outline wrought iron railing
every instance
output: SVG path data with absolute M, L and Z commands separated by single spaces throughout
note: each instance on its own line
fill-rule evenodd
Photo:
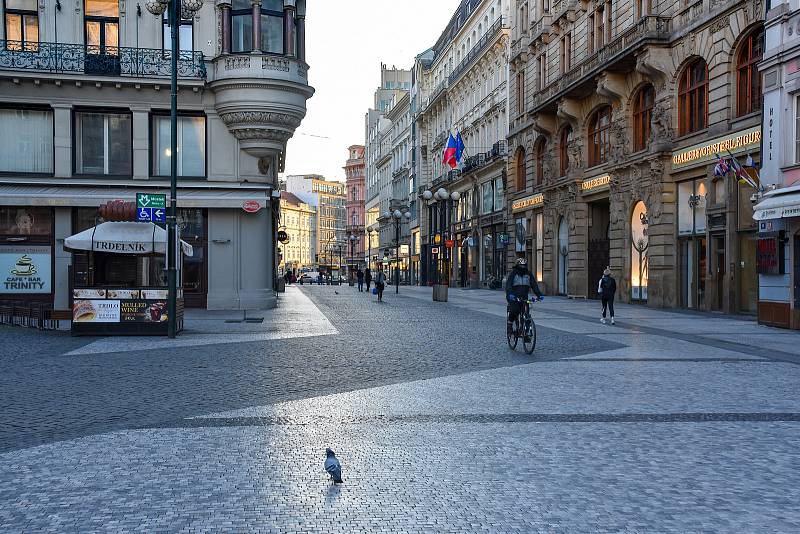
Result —
M 604 68 L 610 63 L 630 52 L 647 40 L 668 41 L 671 34 L 671 19 L 667 17 L 655 16 L 645 16 L 611 41 L 591 55 L 580 61 L 576 66 L 545 86 L 533 96 L 531 109 L 535 110 L 558 97 L 563 93 L 589 77 L 594 76 L 600 69 Z
M 455 83 L 461 74 L 466 71 L 494 38 L 497 33 L 504 27 L 504 21 L 503 17 L 499 17 L 471 49 L 460 63 L 455 68 L 449 76 L 449 80 L 451 84 Z
M 152 49 L 117 47 L 102 47 L 60 43 L 36 43 L 0 40 L 0 70 L 11 70 L 106 76 L 139 77 L 169 77 L 171 72 L 171 62 L 170 53 L 161 49 Z M 180 51 L 178 59 L 178 76 L 182 78 L 194 78 L 205 79 L 206 71 L 202 52 Z

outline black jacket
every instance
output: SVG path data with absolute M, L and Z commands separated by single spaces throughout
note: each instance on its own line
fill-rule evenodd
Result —
M 609 275 L 604 275 L 601 279 L 599 285 L 602 290 L 600 294 L 602 298 L 611 299 L 614 297 L 617 287 L 615 279 Z
M 537 297 L 541 297 L 542 293 L 540 292 L 536 278 L 526 267 L 516 265 L 510 272 L 507 278 L 505 287 L 507 295 L 513 295 L 520 299 L 528 298 L 529 290 L 533 290 L 533 292 Z

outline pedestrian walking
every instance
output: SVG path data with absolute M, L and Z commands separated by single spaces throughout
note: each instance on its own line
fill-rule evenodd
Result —
M 370 269 L 367 267 L 365 270 L 364 279 L 366 286 L 366 291 L 369 293 L 371 285 L 372 279 L 372 275 Z
M 382 265 L 379 265 L 378 272 L 375 279 L 378 299 L 378 302 L 382 302 L 383 293 L 385 288 L 386 278 Z
M 615 294 L 617 287 L 615 279 L 611 275 L 611 271 L 608 266 L 603 272 L 603 276 L 598 283 L 598 293 L 601 297 L 602 309 L 602 314 L 601 323 L 606 324 L 606 320 L 607 308 L 610 313 L 610 320 L 611 324 L 615 324 L 614 302 Z
M 359 292 L 363 292 L 364 280 L 364 272 L 359 268 L 358 267 L 356 274 L 357 279 L 358 289 Z

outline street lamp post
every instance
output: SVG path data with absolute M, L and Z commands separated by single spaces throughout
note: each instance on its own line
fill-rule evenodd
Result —
M 457 191 L 449 192 L 444 188 L 440 188 L 435 192 L 427 190 L 422 193 L 422 198 L 427 201 L 433 200 L 435 202 L 441 201 L 444 202 L 445 210 L 443 213 L 444 217 L 439 220 L 442 227 L 442 231 L 445 235 L 445 239 L 452 238 L 450 230 L 450 226 L 452 223 L 452 204 L 460 199 L 461 194 Z M 447 282 L 449 285 L 450 271 L 450 265 L 452 258 L 449 261 L 446 258 L 443 262 L 443 268 L 446 263 L 446 273 L 440 273 L 447 275 Z M 448 251 L 447 256 L 451 255 L 453 251 Z
M 411 219 L 411 213 L 408 211 L 401 211 L 400 209 L 396 209 L 389 214 L 395 226 L 395 280 L 396 294 L 399 293 L 400 273 L 400 258 L 399 254 L 400 242 L 400 235 L 401 225 L 404 220 L 407 221 Z
M 177 151 L 177 99 L 178 42 L 178 34 L 181 18 L 191 18 L 203 6 L 203 0 L 148 0 L 145 5 L 149 12 L 160 17 L 166 10 L 168 14 L 168 22 L 171 33 L 171 66 L 170 117 L 171 121 L 170 168 L 170 203 L 167 215 L 168 242 L 167 247 L 168 314 L 168 338 L 175 338 L 177 329 L 177 257 L 179 249 L 177 245 Z
M 354 263 L 354 247 L 357 240 L 357 236 L 350 234 L 348 238 L 349 243 L 350 247 L 350 260 L 348 266 L 348 271 L 349 279 L 353 280 L 352 279 L 352 263 Z
M 372 259 L 371 250 L 371 248 L 372 236 L 375 231 L 371 228 L 369 228 L 367 234 L 368 232 L 368 249 L 367 268 L 370 268 Z

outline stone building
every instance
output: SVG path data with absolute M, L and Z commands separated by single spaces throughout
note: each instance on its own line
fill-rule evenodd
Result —
M 392 245 L 394 237 L 388 228 L 387 219 L 382 215 L 388 212 L 392 198 L 392 121 L 386 116 L 393 104 L 409 92 L 411 84 L 411 71 L 394 67 L 388 68 L 385 64 L 381 64 L 381 82 L 374 94 L 373 107 L 368 110 L 365 116 L 365 181 L 366 185 L 365 208 L 365 230 L 367 238 L 367 253 L 372 256 L 369 261 L 370 267 L 374 269 L 376 258 Z
M 346 244 L 346 188 L 343 182 L 326 180 L 322 175 L 310 174 L 308 175 L 290 175 L 286 177 L 286 191 L 291 193 L 316 210 L 316 217 L 315 240 L 312 247 L 313 261 L 316 266 L 339 266 L 339 256 L 343 258 L 347 255 Z
M 425 284 L 438 282 L 461 286 L 493 286 L 499 283 L 507 268 L 506 203 L 505 199 L 508 72 L 507 55 L 509 31 L 508 26 L 508 2 L 504 0 L 463 0 L 433 47 L 418 56 L 415 61 L 413 94 L 414 124 L 413 184 L 419 197 L 419 229 L 412 231 L 414 248 L 420 263 L 420 283 Z M 443 162 L 443 151 L 450 135 L 460 134 L 465 147 L 463 157 L 458 168 L 453 170 Z M 440 189 L 447 193 L 447 200 L 435 196 Z
M 346 177 L 346 192 L 347 196 L 346 207 L 346 236 L 349 242 L 352 241 L 352 245 L 348 243 L 348 266 L 365 268 L 364 207 L 365 183 L 365 160 L 364 153 L 365 147 L 361 145 L 353 145 L 348 148 L 348 158 L 344 168 Z
M 800 185 L 800 97 L 797 92 L 800 76 L 800 5 L 787 1 L 773 1 L 766 15 L 765 26 L 766 42 L 763 59 L 758 68 L 763 72 L 764 92 L 764 104 L 762 125 L 764 154 L 761 172 L 761 182 L 765 189 L 754 215 L 759 225 L 758 243 L 756 260 L 759 277 L 758 319 L 760 323 L 778 327 L 800 329 Z
M 3 299 L 39 300 L 62 310 L 69 309 L 69 274 L 77 255 L 63 250 L 64 239 L 99 222 L 99 205 L 115 200 L 134 201 L 136 192 L 168 193 L 170 168 L 170 32 L 165 18 L 153 16 L 140 4 L 123 0 L 77 0 L 69 2 L 17 0 L 1 2 L 0 96 L 0 242 L 36 245 L 40 257 L 51 257 L 52 267 L 45 286 L 36 292 L 0 294 Z M 277 173 L 282 170 L 286 143 L 306 114 L 306 100 L 312 95 L 305 58 L 305 0 L 221 0 L 204 2 L 194 17 L 180 21 L 178 71 L 178 207 L 183 239 L 191 242 L 195 254 L 185 262 L 182 278 L 186 305 L 216 309 L 257 309 L 275 305 L 273 286 L 276 263 L 274 240 L 277 211 Z M 15 219 L 35 221 L 34 235 L 22 235 Z
M 756 312 L 755 230 L 750 199 L 753 191 L 730 176 L 714 176 L 715 153 L 741 162 L 759 162 L 761 93 L 757 65 L 763 46 L 763 3 L 730 0 L 649 2 L 643 1 L 515 1 L 512 12 L 512 38 L 510 48 L 510 93 L 508 229 L 515 244 L 508 255 L 526 254 L 548 293 L 594 298 L 603 269 L 609 265 L 618 281 L 618 298 L 624 301 L 646 301 L 649 305 L 752 313 Z
M 313 267 L 314 263 L 317 225 L 316 220 L 316 209 L 305 202 L 292 193 L 282 191 L 280 201 L 280 228 L 287 232 L 288 242 L 278 245 L 281 253 L 280 264 L 283 271 L 296 272 L 300 269 Z

